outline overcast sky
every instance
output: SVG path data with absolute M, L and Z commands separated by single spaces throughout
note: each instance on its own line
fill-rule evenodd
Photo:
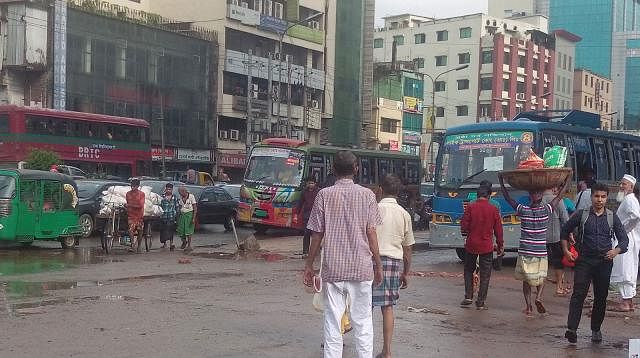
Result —
M 406 13 L 410 13 L 418 15 L 441 18 L 481 12 L 487 12 L 488 0 L 376 0 L 376 25 L 380 27 L 383 23 L 380 19 L 385 16 L 402 14 Z

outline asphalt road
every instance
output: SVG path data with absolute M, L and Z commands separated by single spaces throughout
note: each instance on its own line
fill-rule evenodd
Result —
M 258 241 L 273 251 L 243 256 L 234 255 L 235 238 L 214 225 L 194 237 L 195 250 L 189 255 L 159 249 L 156 240 L 151 253 L 131 254 L 120 248 L 105 256 L 95 239 L 83 241 L 78 249 L 62 251 L 56 243 L 39 244 L 31 248 L 11 247 L 0 250 L 0 357 L 321 357 L 322 316 L 311 307 L 311 295 L 304 292 L 301 282 L 302 261 L 295 254 L 301 240 L 290 232 L 276 232 Z M 402 291 L 398 307 L 393 352 L 398 357 L 627 357 L 628 338 L 640 338 L 640 318 L 638 314 L 608 314 L 603 328 L 604 342 L 597 347 L 589 342 L 587 309 L 582 323 L 577 347 L 568 346 L 562 337 L 568 306 L 568 297 L 554 297 L 550 286 L 545 295 L 549 315 L 527 320 L 521 312 L 523 301 L 519 282 L 513 279 L 514 260 L 508 260 L 502 271 L 494 272 L 487 302 L 489 311 L 462 309 L 457 306 L 463 297 L 462 267 L 453 250 L 416 251 L 409 289 Z M 376 353 L 381 350 L 381 315 L 375 310 Z M 345 336 L 345 357 L 354 357 L 353 332 Z M 241 237 L 251 234 L 251 229 L 244 228 L 239 231 Z

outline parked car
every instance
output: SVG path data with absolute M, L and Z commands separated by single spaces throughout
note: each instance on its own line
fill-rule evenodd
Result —
M 197 197 L 194 192 L 189 189 L 196 197 L 198 204 L 197 220 L 199 224 L 219 224 L 223 225 L 227 231 L 231 230 L 231 219 L 236 220 L 238 203 L 225 189 L 219 186 L 214 187 L 204 187 Z
M 233 197 L 236 202 L 240 202 L 240 196 L 241 184 L 219 184 L 217 185 L 225 190 Z
M 75 180 L 82 179 L 86 179 L 87 177 L 87 173 L 80 169 L 76 167 L 67 165 L 57 165 L 57 171 L 62 174 L 64 174 L 70 176 Z
M 102 194 L 102 192 L 113 186 L 127 186 L 130 184 L 123 182 L 119 182 L 107 180 L 92 180 L 83 179 L 75 181 L 78 188 L 78 207 L 79 220 L 83 233 L 83 237 L 88 237 L 97 229 L 99 229 L 99 221 L 95 218 L 100 209 L 100 201 Z
M 177 191 L 180 186 L 185 184 L 178 181 L 174 181 L 154 179 L 140 179 L 140 187 L 147 186 L 151 187 L 153 193 L 161 195 L 163 194 L 165 187 L 167 183 L 172 183 L 174 186 L 174 192 L 177 196 Z

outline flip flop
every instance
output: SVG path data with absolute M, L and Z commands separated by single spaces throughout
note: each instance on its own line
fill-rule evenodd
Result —
M 556 291 L 554 295 L 554 296 L 559 297 L 566 297 L 568 294 L 569 293 L 563 290 L 561 291 Z
M 538 313 L 543 314 L 545 314 L 547 312 L 546 309 L 541 301 L 537 300 L 535 300 L 535 305 Z
M 607 311 L 613 312 L 617 312 L 626 313 L 634 311 L 630 308 L 626 309 L 619 306 L 615 306 L 613 307 L 609 307 L 608 306 Z

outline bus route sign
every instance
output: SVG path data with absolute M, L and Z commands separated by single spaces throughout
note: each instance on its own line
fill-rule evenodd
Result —
M 508 132 L 485 132 L 460 134 L 447 136 L 445 140 L 445 144 L 449 149 L 466 150 L 485 148 L 512 148 L 518 145 L 525 144 L 531 144 L 533 141 L 533 132 L 515 131 L 510 131 Z

